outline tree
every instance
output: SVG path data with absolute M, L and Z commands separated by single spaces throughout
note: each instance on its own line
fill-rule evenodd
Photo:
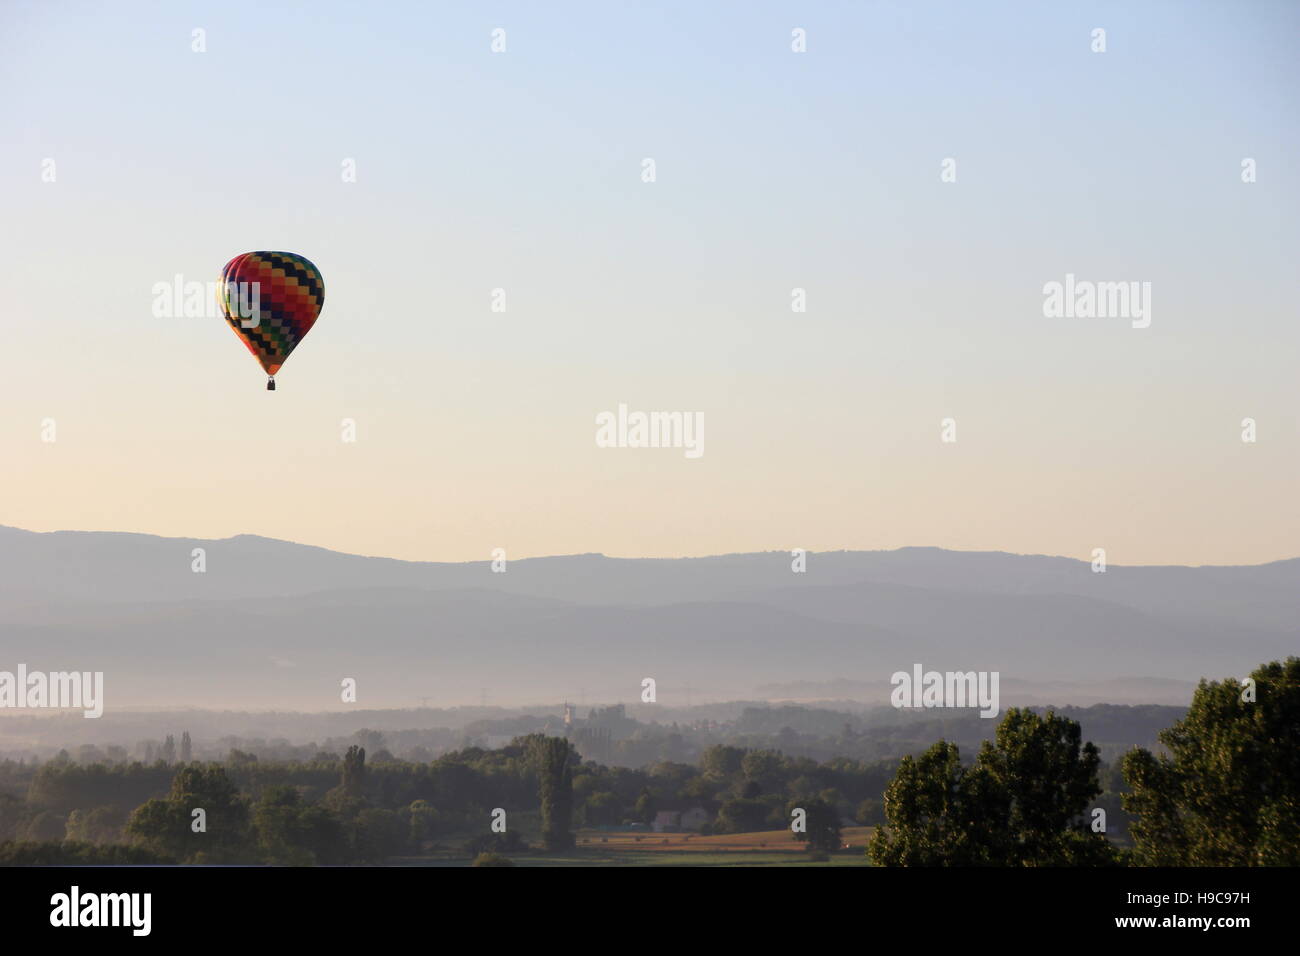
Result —
M 189 731 L 183 732 L 180 747 L 180 761 L 187 764 L 192 761 L 192 740 Z
M 67 818 L 61 814 L 47 810 L 42 810 L 32 816 L 26 827 L 25 839 L 34 842 L 59 841 L 66 837 Z
M 228 753 L 225 764 L 233 769 L 241 768 L 257 764 L 258 760 L 256 754 L 240 750 L 236 748 L 231 748 Z
M 365 749 L 356 745 L 351 745 L 344 756 L 343 763 L 341 787 L 346 796 L 353 799 L 361 799 L 364 793 L 365 773 Z
M 1132 792 L 1124 796 L 1124 807 L 1133 817 L 1130 828 L 1134 841 L 1134 861 L 1143 865 L 1188 866 L 1300 866 L 1300 658 L 1260 665 L 1250 676 L 1253 686 L 1231 679 L 1220 682 L 1201 681 L 1186 716 L 1158 736 L 1169 753 L 1158 757 L 1139 747 L 1126 756 L 1121 767 Z
M 88 865 L 103 866 L 142 865 L 176 862 L 140 847 L 121 845 L 110 845 L 102 846 L 89 843 L 69 841 L 48 841 L 44 842 L 0 842 L 0 866 L 84 866 Z
M 741 769 L 741 764 L 746 751 L 740 748 L 723 745 L 714 745 L 705 750 L 700 756 L 699 765 L 702 773 L 708 776 L 716 778 L 727 778 L 738 774 Z
M 102 806 L 89 810 L 75 809 L 69 815 L 66 826 L 66 839 L 75 842 L 98 844 L 117 842 L 127 818 L 125 812 L 118 807 L 110 806 Z
M 805 811 L 805 831 L 795 833 L 795 840 L 808 843 L 807 850 L 816 853 L 826 853 L 840 849 L 841 843 L 841 827 L 839 815 L 834 805 L 823 799 L 819 797 L 796 802 L 790 806 L 792 810 L 799 806 Z
M 1092 802 L 1102 792 L 1098 777 L 1100 760 L 1097 748 L 1090 742 L 1082 744 L 1080 724 L 1050 710 L 1042 717 L 1027 709 L 1011 708 L 998 727 L 995 743 L 984 742 L 978 763 L 990 771 L 994 786 L 1006 809 L 1011 838 L 1007 863 L 1026 866 L 1095 865 L 1115 862 L 1113 847 L 1103 834 L 1093 832 L 1084 816 Z
M 170 765 L 176 762 L 176 742 L 173 735 L 168 734 L 162 746 L 161 755 L 163 762 Z
M 962 766 L 958 746 L 940 740 L 917 759 L 905 757 L 884 796 L 888 826 L 876 830 L 868 851 L 877 865 L 1012 865 L 1017 866 L 1098 865 L 1115 862 L 1115 851 L 1103 835 L 1091 832 L 1083 817 L 1090 801 L 1101 792 L 1097 781 L 1098 753 L 1093 744 L 1082 745 L 1079 724 L 1048 711 L 1043 718 L 1026 709 L 1011 708 L 998 727 L 994 742 L 984 742 L 974 766 Z
M 855 812 L 855 819 L 861 826 L 876 826 L 884 823 L 883 804 L 879 800 L 868 798 L 860 802 Z
M 648 825 L 653 823 L 656 813 L 655 799 L 649 788 L 643 787 L 634 806 L 634 816 L 640 822 Z
M 589 795 L 586 800 L 585 808 L 586 820 L 592 826 L 615 825 L 621 820 L 621 804 L 616 794 L 611 791 L 600 791 Z
M 367 807 L 360 810 L 353 819 L 346 824 L 351 841 L 353 854 L 357 859 L 365 861 L 379 861 L 399 853 L 408 845 L 409 825 L 403 822 L 394 811 L 375 807 Z
M 875 864 L 887 866 L 958 866 L 990 863 L 988 840 L 1006 822 L 986 819 L 997 810 L 988 798 L 988 772 L 961 766 L 958 746 L 940 740 L 917 758 L 905 756 L 885 793 L 885 809 L 889 827 L 877 829 L 868 850 Z
M 763 830 L 772 808 L 762 800 L 747 798 L 733 798 L 722 802 L 714 827 L 715 832 L 724 833 L 737 833 Z
M 258 846 L 265 859 L 273 863 L 295 865 L 306 865 L 312 862 L 311 854 L 304 852 L 297 844 L 296 828 L 298 813 L 301 808 L 301 798 L 296 788 L 284 785 L 277 785 L 267 788 L 253 811 L 253 825 L 257 835 Z
M 759 792 L 770 793 L 779 789 L 784 779 L 787 769 L 787 762 L 781 753 L 769 750 L 747 751 L 741 759 L 741 769 L 746 781 L 757 786 Z
M 553 852 L 573 846 L 572 821 L 572 776 L 571 761 L 575 755 L 568 740 L 564 738 L 535 734 L 527 736 L 527 753 L 533 767 L 539 775 L 544 846 Z
M 263 859 L 270 863 L 302 866 L 345 862 L 350 857 L 340 821 L 325 808 L 304 803 L 296 787 L 285 785 L 267 787 L 253 811 L 253 822 L 258 848 Z
M 248 808 L 222 767 L 193 765 L 182 769 L 174 776 L 168 798 L 150 800 L 138 807 L 130 816 L 126 829 L 128 834 L 151 849 L 184 862 L 224 862 L 237 860 L 249 844 Z M 204 829 L 195 832 L 195 809 L 203 809 Z
M 428 801 L 421 799 L 413 800 L 408 808 L 409 824 L 409 838 L 412 845 L 417 849 L 421 848 L 423 843 L 432 840 L 436 832 L 438 816 L 436 809 Z

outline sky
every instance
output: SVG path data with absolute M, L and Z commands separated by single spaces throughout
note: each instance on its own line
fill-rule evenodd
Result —
M 0 271 L 5 294 L 0 372 L 0 525 L 220 538 L 246 532 L 365 554 L 434 561 L 586 552 L 664 557 L 778 549 L 877 549 L 916 545 L 1090 557 L 1100 547 L 1114 564 L 1252 564 L 1300 555 L 1300 331 L 1297 327 L 1300 172 L 1300 4 L 1271 2 L 458 4 L 133 3 L 130 7 L 6 1 L 0 8 Z M 327 291 L 320 319 L 266 392 L 260 368 L 220 317 L 155 316 L 155 283 L 215 280 L 233 255 L 263 249 L 298 252 L 320 267 Z M 1150 326 L 1136 329 L 1127 317 L 1045 317 L 1044 284 L 1080 280 L 1150 283 Z M 703 416 L 704 449 L 598 447 L 596 416 L 619 407 Z M 1243 418 L 1256 420 L 1256 441 L 1242 441 Z

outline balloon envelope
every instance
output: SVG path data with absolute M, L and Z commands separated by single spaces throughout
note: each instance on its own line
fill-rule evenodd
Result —
M 314 324 L 323 305 L 324 287 L 319 270 L 306 258 L 292 253 L 257 250 L 237 256 L 224 266 L 219 292 L 222 309 L 228 323 L 269 375 L 273 376 Z

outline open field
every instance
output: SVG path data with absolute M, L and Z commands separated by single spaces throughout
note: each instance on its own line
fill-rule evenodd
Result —
M 596 849 L 627 850 L 646 852 L 709 852 L 720 854 L 731 852 L 751 852 L 760 850 L 801 853 L 805 852 L 805 845 L 795 840 L 788 829 L 704 836 L 695 833 L 609 832 L 582 830 L 576 834 L 579 848 L 591 847 Z M 848 827 L 843 830 L 843 842 L 860 852 L 864 849 L 873 827 Z
M 578 846 L 559 855 L 536 852 L 511 856 L 517 866 L 867 866 L 864 850 L 872 831 L 872 827 L 850 827 L 843 830 L 843 838 L 850 848 L 837 851 L 827 863 L 808 860 L 804 845 L 794 840 L 788 830 L 766 831 L 708 836 L 686 833 L 639 833 L 584 830 L 577 833 Z M 398 864 L 414 866 L 466 866 L 471 862 L 467 857 L 439 857 L 403 858 Z

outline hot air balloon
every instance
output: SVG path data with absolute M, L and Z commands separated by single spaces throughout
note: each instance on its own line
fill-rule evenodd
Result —
M 324 287 L 320 271 L 308 260 L 298 254 L 257 250 L 237 256 L 224 266 L 218 292 L 223 313 L 228 323 L 269 375 L 267 390 L 276 390 L 274 377 L 290 354 L 313 326 L 323 305 Z

